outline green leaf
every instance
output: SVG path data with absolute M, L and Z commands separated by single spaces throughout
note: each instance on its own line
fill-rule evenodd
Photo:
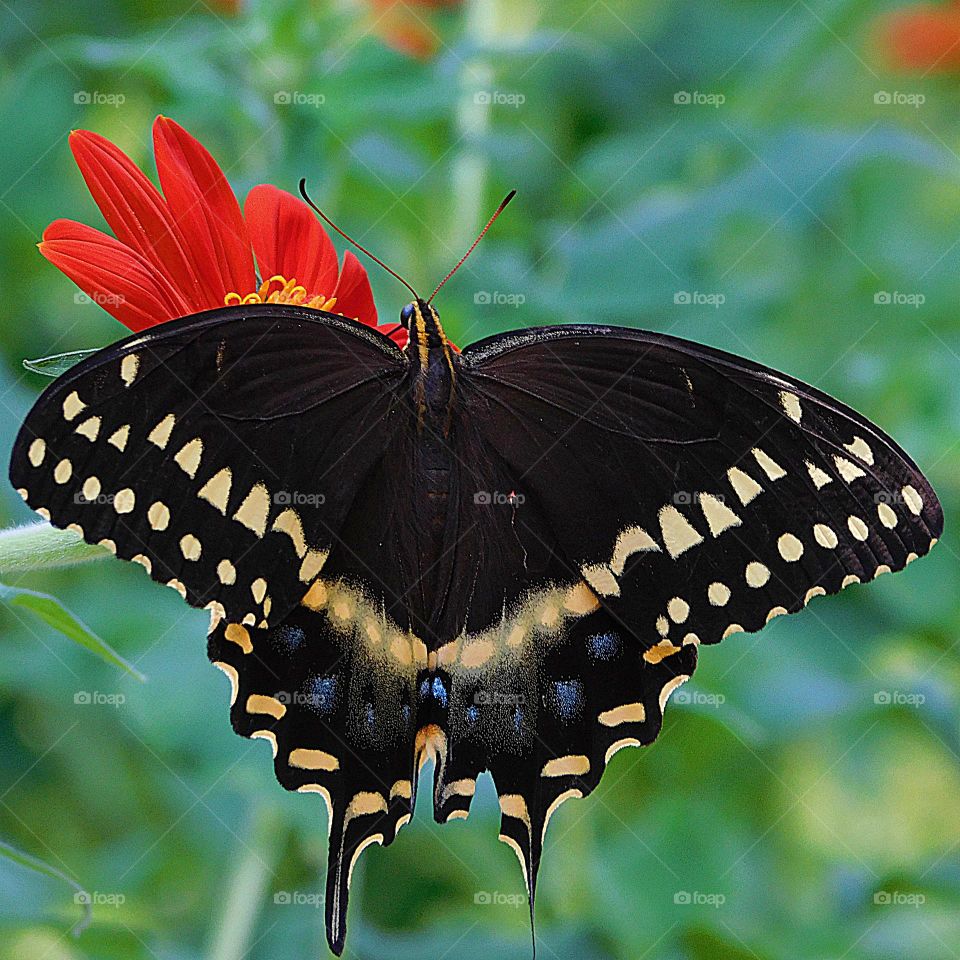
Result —
M 56 598 L 49 595 L 21 588 L 15 588 L 0 584 L 0 598 L 11 606 L 23 608 L 30 611 L 56 630 L 75 642 L 89 650 L 107 662 L 119 667 L 141 682 L 145 681 L 145 676 L 115 651 L 108 644 L 62 606 Z
M 48 877 L 62 881 L 74 889 L 75 893 L 74 901 L 82 907 L 83 916 L 72 929 L 73 935 L 78 936 L 89 926 L 92 919 L 92 899 L 89 893 L 75 881 L 58 869 L 43 861 L 0 840 L 0 854 L 18 864 Z
M 97 348 L 85 350 L 74 351 L 33 360 L 27 359 L 23 360 L 23 366 L 29 371 L 53 378 L 58 377 L 86 358 L 98 352 Z

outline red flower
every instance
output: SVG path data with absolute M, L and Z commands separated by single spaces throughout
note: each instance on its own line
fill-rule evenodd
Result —
M 960 2 L 955 1 L 945 5 L 920 5 L 899 10 L 881 19 L 879 41 L 885 57 L 893 68 L 905 70 L 919 70 L 925 73 L 957 71 L 960 67 Z
M 422 60 L 429 59 L 436 51 L 440 42 L 440 37 L 432 22 L 431 11 L 446 8 L 453 8 L 460 5 L 461 0 L 369 0 L 375 19 L 372 28 L 387 44 L 399 52 Z
M 74 131 L 69 141 L 85 182 L 115 237 L 74 221 L 57 219 L 45 231 L 39 251 L 130 330 L 138 331 L 170 319 L 233 303 L 280 302 L 325 309 L 376 326 L 377 315 L 366 270 L 351 252 L 346 252 L 341 267 L 329 236 L 306 204 L 276 187 L 261 184 L 249 192 L 243 213 L 220 167 L 203 146 L 175 122 L 160 116 L 154 124 L 154 147 L 162 194 L 121 150 L 101 136 L 87 131 Z

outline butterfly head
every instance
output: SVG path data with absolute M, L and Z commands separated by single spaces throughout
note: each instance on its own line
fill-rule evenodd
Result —
M 442 329 L 437 311 L 429 302 L 421 298 L 417 298 L 402 309 L 400 315 L 400 321 L 407 330 L 411 341 L 431 344 L 440 342 L 443 338 Z

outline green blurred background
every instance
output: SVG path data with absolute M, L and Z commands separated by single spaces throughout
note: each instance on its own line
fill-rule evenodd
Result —
M 39 256 L 34 246 L 47 222 L 63 215 L 102 225 L 69 154 L 69 130 L 91 128 L 115 140 L 153 175 L 149 125 L 158 112 L 177 119 L 212 149 L 240 196 L 259 181 L 293 189 L 302 175 L 329 213 L 423 289 L 444 274 L 509 187 L 520 196 L 438 302 L 449 334 L 460 344 L 507 328 L 571 320 L 618 322 L 682 335 L 766 362 L 840 397 L 893 433 L 933 479 L 949 519 L 944 543 L 910 569 L 704 651 L 696 678 L 675 697 L 656 745 L 619 754 L 592 798 L 562 807 L 550 832 L 538 894 L 538 956 L 649 960 L 960 958 L 960 671 L 956 533 L 960 404 L 960 78 L 941 67 L 897 73 L 875 38 L 884 4 L 835 0 L 560 0 L 475 0 L 462 5 L 252 2 L 236 10 L 193 2 L 0 2 L 0 351 L 0 433 L 4 452 L 43 379 L 21 369 L 22 358 L 108 344 L 126 332 Z M 0 837 L 65 872 L 96 894 L 93 925 L 77 940 L 68 932 L 80 913 L 68 886 L 0 859 L 0 960 L 268 960 L 324 956 L 320 892 L 326 849 L 323 805 L 275 784 L 266 744 L 240 740 L 229 729 L 226 682 L 205 660 L 206 618 L 126 564 L 112 561 L 16 579 L 55 594 L 149 676 L 141 685 L 27 616 L 0 607 Z M 469 821 L 439 828 L 423 809 L 390 849 L 368 851 L 354 876 L 347 957 L 530 957 L 529 928 L 515 856 L 496 840 L 499 815 L 492 785 L 484 781 Z M 406 296 L 391 277 L 370 270 L 383 321 L 393 321 Z M 4 526 L 31 518 L 11 489 L 0 495 Z M 75 703 L 82 692 L 124 700 L 118 705 Z M 103 94 L 112 102 L 76 103 L 79 92 Z

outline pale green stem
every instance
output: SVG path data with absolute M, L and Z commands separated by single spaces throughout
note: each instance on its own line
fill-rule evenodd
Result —
M 34 570 L 73 566 L 91 561 L 104 559 L 112 555 L 105 548 L 85 543 L 81 537 L 73 531 L 57 529 L 44 521 L 0 531 L 0 578 L 7 578 L 12 574 L 28 572 Z

